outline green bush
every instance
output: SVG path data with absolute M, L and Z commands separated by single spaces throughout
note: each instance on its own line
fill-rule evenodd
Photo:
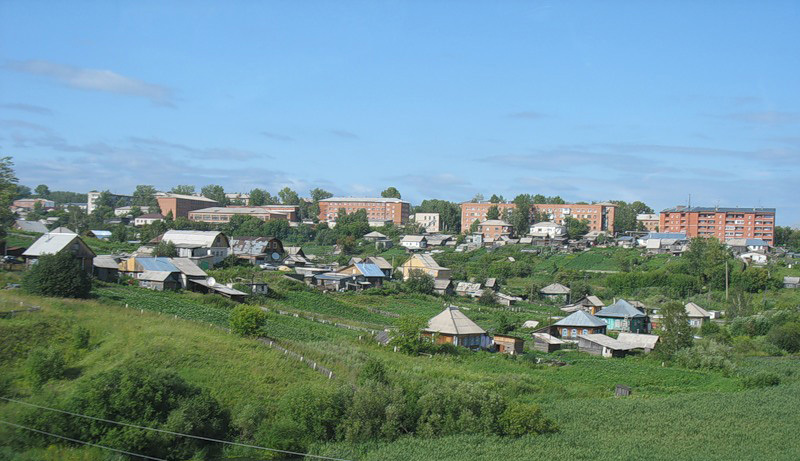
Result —
M 77 326 L 73 329 L 72 340 L 74 349 L 87 349 L 89 345 L 90 339 L 90 331 L 86 328 L 82 326 Z
M 529 434 L 537 434 L 555 432 L 558 430 L 556 424 L 551 420 L 544 416 L 539 406 L 534 404 L 524 404 L 520 403 L 509 406 L 503 414 L 500 421 L 504 434 L 513 437 L 520 437 Z
M 26 367 L 29 379 L 34 388 L 38 389 L 49 380 L 61 378 L 63 376 L 66 366 L 64 355 L 60 350 L 52 348 L 38 348 L 32 350 L 29 354 L 26 363 Z
M 675 362 L 681 366 L 692 369 L 718 370 L 728 372 L 734 370 L 734 365 L 731 359 L 731 348 L 710 340 L 705 340 L 698 343 L 692 347 L 681 349 L 674 355 Z
M 23 289 L 29 293 L 37 295 L 70 298 L 88 298 L 91 290 L 91 280 L 85 271 L 81 268 L 78 260 L 67 250 L 57 254 L 41 256 L 38 260 L 28 271 L 23 278 L 22 285 Z
M 776 325 L 770 329 L 767 338 L 769 342 L 779 348 L 791 353 L 795 353 L 800 351 L 800 323 L 796 322 L 790 322 L 782 325 Z
M 407 292 L 426 294 L 432 294 L 434 290 L 434 281 L 433 277 L 418 269 L 411 269 L 408 280 L 405 283 L 405 288 Z
M 781 380 L 780 376 L 774 372 L 762 371 L 743 378 L 743 385 L 747 388 L 761 388 L 765 387 L 776 386 L 780 384 Z
M 233 309 L 230 318 L 230 327 L 232 332 L 244 336 L 256 336 L 266 324 L 267 320 L 267 314 L 261 309 L 257 307 L 249 305 L 239 305 Z

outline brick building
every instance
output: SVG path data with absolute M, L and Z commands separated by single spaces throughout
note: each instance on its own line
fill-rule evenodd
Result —
M 563 225 L 566 217 L 570 216 L 576 219 L 588 221 L 590 231 L 604 231 L 614 234 L 614 222 L 616 205 L 609 203 L 599 203 L 591 205 L 579 204 L 532 204 L 532 212 L 543 214 L 547 221 Z M 500 212 L 501 219 L 506 212 L 510 212 L 515 208 L 515 204 L 511 202 L 499 203 L 482 202 L 478 203 L 466 202 L 461 204 L 461 226 L 462 232 L 468 232 L 471 225 L 476 219 L 480 222 L 485 221 L 489 208 L 496 205 Z
M 487 220 L 480 223 L 479 230 L 483 236 L 484 239 L 489 239 L 498 240 L 500 237 L 505 236 L 510 237 L 513 228 L 511 224 L 501 220 Z
M 646 230 L 650 232 L 659 232 L 660 218 L 658 214 L 637 214 L 636 221 L 637 219 L 637 223 L 641 223 Z
M 374 221 L 390 220 L 396 225 L 404 225 L 409 221 L 410 207 L 409 202 L 394 198 L 362 198 L 340 197 L 333 197 L 319 201 L 320 212 L 318 217 L 320 222 L 335 222 L 337 218 L 339 209 L 345 209 L 346 213 L 349 214 L 362 209 L 366 210 L 368 221 Z
M 211 207 L 190 211 L 187 218 L 191 221 L 213 223 L 225 223 L 230 221 L 233 216 L 239 215 L 243 215 L 255 217 L 264 221 L 268 221 L 278 219 L 289 220 L 288 212 L 284 211 L 274 211 L 266 209 L 262 207 Z
M 659 227 L 662 232 L 679 232 L 684 233 L 689 237 L 715 237 L 721 241 L 738 238 L 759 238 L 773 246 L 776 208 L 732 208 L 710 207 L 691 207 L 679 206 L 664 210 L 660 214 Z
M 173 218 L 184 217 L 188 217 L 189 212 L 200 209 L 218 206 L 219 203 L 211 199 L 201 196 L 175 194 L 171 193 L 157 194 L 157 199 L 162 215 L 166 216 L 171 212 Z

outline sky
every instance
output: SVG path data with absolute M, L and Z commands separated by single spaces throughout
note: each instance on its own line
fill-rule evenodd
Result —
M 316 186 L 344 196 L 374 196 L 393 185 L 414 205 L 427 197 L 466 202 L 478 193 L 512 198 L 519 193 L 559 195 L 569 201 L 641 200 L 657 210 L 680 205 L 719 206 L 776 207 L 778 225 L 800 226 L 800 6 L 798 1 L 601 1 L 233 1 L 0 1 L 0 155 L 13 157 L 20 182 L 31 187 L 45 183 L 53 190 L 131 192 L 137 184 L 151 184 L 164 191 L 178 184 L 222 184 L 228 192 L 246 192 L 257 186 L 273 193 L 288 185 L 304 196 Z

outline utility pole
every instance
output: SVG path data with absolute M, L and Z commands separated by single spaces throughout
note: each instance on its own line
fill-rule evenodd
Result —
M 729 291 L 729 282 L 728 265 L 728 261 L 726 261 L 725 264 L 725 296 L 726 302 L 728 301 Z

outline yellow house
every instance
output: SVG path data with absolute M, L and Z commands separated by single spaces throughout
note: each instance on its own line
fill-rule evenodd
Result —
M 403 275 L 404 280 L 408 279 L 412 270 L 416 269 L 420 270 L 436 279 L 450 279 L 451 275 L 451 269 L 442 267 L 429 255 L 419 254 L 413 254 L 411 258 L 401 265 L 399 269 Z

